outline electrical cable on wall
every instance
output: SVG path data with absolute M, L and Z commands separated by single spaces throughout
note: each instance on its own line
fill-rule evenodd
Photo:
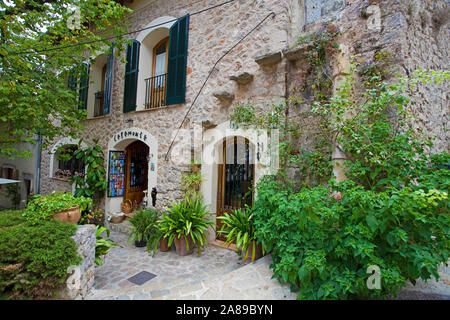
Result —
M 46 49 L 31 51 L 14 52 L 8 55 L 36 54 L 66 49 L 84 45 L 87 45 L 99 42 L 110 40 L 132 34 L 137 33 L 173 22 L 177 21 L 180 18 L 177 18 L 167 21 L 140 29 L 132 31 L 122 34 L 116 36 L 112 36 L 104 38 L 97 40 L 82 42 L 75 44 Z M 193 13 L 189 13 L 190 16 L 196 15 L 216 8 L 230 3 L 237 0 L 228 0 L 228 1 L 197 11 Z
M 237 42 L 218 59 L 213 66 L 209 73 L 198 92 L 194 99 L 178 129 L 173 139 L 165 156 L 165 160 L 167 161 L 168 160 L 168 156 L 171 150 L 180 130 L 184 123 L 187 117 L 194 105 L 196 101 L 203 89 L 212 74 L 216 69 L 217 64 L 229 53 L 238 45 L 249 35 L 261 25 L 265 20 L 271 16 L 275 16 L 275 12 L 271 12 L 254 27 L 243 37 Z

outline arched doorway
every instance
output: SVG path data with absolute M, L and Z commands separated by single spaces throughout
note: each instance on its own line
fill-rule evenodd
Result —
M 130 200 L 139 205 L 142 201 L 145 195 L 144 192 L 148 187 L 148 165 L 149 147 L 141 141 L 135 141 L 127 146 L 125 149 L 125 183 L 124 200 Z
M 224 215 L 225 212 L 232 213 L 233 210 L 242 209 L 247 205 L 252 206 L 253 202 L 255 174 L 254 148 L 247 138 L 235 136 L 224 139 L 221 148 L 223 163 L 219 163 L 217 167 L 218 169 L 217 175 L 218 179 L 217 196 L 216 231 L 220 230 L 222 226 L 221 220 L 217 218 Z M 225 240 L 222 235 L 216 234 L 218 239 Z

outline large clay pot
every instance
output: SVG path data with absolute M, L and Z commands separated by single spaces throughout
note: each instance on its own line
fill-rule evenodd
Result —
M 183 236 L 182 236 L 179 238 L 174 237 L 174 241 L 176 248 L 176 253 L 182 256 L 188 255 L 193 253 L 194 248 L 194 243 L 190 235 L 188 236 L 187 237 L 189 246 L 189 250 L 187 250 L 187 246 L 185 237 Z
M 255 249 L 255 257 L 254 261 L 262 257 L 262 245 L 259 243 L 257 243 Z M 247 249 L 248 253 L 247 260 L 246 258 L 245 262 L 251 262 L 252 260 L 253 246 L 253 242 L 251 242 L 248 247 Z M 246 253 L 244 252 L 242 252 L 242 259 L 244 259 Z
M 168 245 L 168 240 L 167 238 L 163 238 L 159 240 L 160 247 L 160 251 L 165 252 L 169 251 L 171 249 Z
M 53 218 L 62 222 L 73 223 L 78 223 L 78 220 L 79 222 L 81 216 L 81 212 L 79 206 L 76 206 L 69 209 L 58 212 L 53 215 Z

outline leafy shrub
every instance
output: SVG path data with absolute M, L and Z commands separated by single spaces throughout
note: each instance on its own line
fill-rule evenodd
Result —
M 95 256 L 95 263 L 100 266 L 104 263 L 102 257 L 106 255 L 108 253 L 110 249 L 117 246 L 122 247 L 121 245 L 117 243 L 113 240 L 109 238 L 104 238 L 100 235 L 104 232 L 106 232 L 106 236 L 109 237 L 110 235 L 110 230 L 102 226 L 98 225 L 96 227 L 95 233 L 96 237 Z
M 92 205 L 92 201 L 90 198 L 80 197 L 75 197 L 70 193 L 58 192 L 53 192 L 47 196 L 39 195 L 34 195 L 24 211 L 23 214 L 29 221 L 33 221 L 37 222 L 43 220 L 48 220 L 56 213 L 60 211 L 69 209 L 75 206 L 79 206 L 81 211 L 83 211 L 88 207 Z
M 77 252 L 77 246 L 71 237 L 76 233 L 77 225 L 52 221 L 40 221 L 32 224 L 23 217 L 20 211 L 2 211 L 0 215 L 0 294 L 13 299 L 22 298 L 30 298 L 37 299 L 51 297 L 58 288 L 63 285 L 68 275 L 67 268 L 81 263 L 81 258 Z
M 338 184 L 332 182 L 326 187 L 320 186 L 291 193 L 275 180 L 264 179 L 258 187 L 258 198 L 254 206 L 255 223 L 258 239 L 268 251 L 272 250 L 273 262 L 272 266 L 275 276 L 299 289 L 299 298 L 323 299 L 379 298 L 397 294 L 398 290 L 403 287 L 408 279 L 413 283 L 420 277 L 425 280 L 432 276 L 439 280 L 437 269 L 441 263 L 446 263 L 450 254 L 450 218 L 448 214 L 449 203 L 447 190 L 439 190 L 443 185 L 421 183 L 402 188 L 388 187 L 382 192 L 367 190 L 351 181 Z M 369 290 L 366 282 L 368 277 L 367 268 L 373 264 L 381 268 L 381 290 Z M 436 175 L 446 175 L 448 184 L 449 170 L 436 171 Z

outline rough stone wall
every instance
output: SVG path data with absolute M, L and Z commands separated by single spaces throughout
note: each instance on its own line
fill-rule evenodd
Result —
M 449 60 L 448 55 L 449 30 L 446 18 L 447 1 L 405 0 L 327 0 L 242 0 L 190 17 L 187 75 L 186 104 L 177 105 L 150 110 L 122 113 L 125 65 L 115 58 L 114 68 L 111 111 L 109 115 L 84 121 L 85 129 L 83 135 L 84 141 L 89 144 L 96 137 L 107 156 L 107 142 L 117 131 L 130 127 L 145 129 L 158 139 L 158 192 L 157 209 L 162 208 L 182 195 L 180 183 L 182 172 L 189 168 L 164 159 L 174 133 L 178 127 L 212 67 L 219 57 L 231 47 L 271 11 L 276 13 L 275 17 L 270 18 L 221 61 L 200 95 L 184 125 L 184 129 L 193 129 L 194 123 L 208 122 L 214 124 L 219 124 L 230 119 L 234 105 L 250 103 L 263 105 L 280 102 L 294 91 L 305 99 L 305 103 L 293 105 L 288 114 L 304 127 L 317 128 L 317 119 L 304 116 L 309 109 L 308 94 L 312 79 L 308 77 L 308 62 L 303 58 L 283 59 L 278 63 L 262 66 L 255 62 L 255 56 L 268 55 L 293 48 L 297 37 L 315 31 L 328 21 L 338 25 L 342 33 L 337 42 L 346 48 L 348 58 L 359 54 L 359 62 L 372 60 L 379 50 L 389 51 L 394 59 L 391 69 L 398 73 L 409 74 L 419 66 L 423 68 L 448 69 Z M 435 151 L 448 149 L 448 90 L 437 89 L 432 86 L 414 94 L 417 102 L 412 108 L 416 117 L 414 124 L 437 138 Z M 130 30 L 140 29 L 158 17 L 169 16 L 179 17 L 205 8 L 216 3 L 193 0 L 185 1 L 169 0 L 165 1 L 149 1 L 147 5 L 129 16 Z M 42 192 L 46 193 L 56 190 L 70 190 L 69 184 L 48 178 L 50 156 L 43 151 L 42 162 Z M 248 72 L 254 75 L 253 81 L 242 86 L 228 78 L 241 72 Z M 231 104 L 222 103 L 212 95 L 218 91 L 235 97 Z M 339 77 L 336 67 L 337 56 L 330 57 L 329 70 L 332 77 Z M 312 145 L 313 135 L 306 132 L 299 142 L 299 147 Z M 379 8 L 367 15 L 362 14 L 369 4 Z M 124 123 L 129 118 L 133 123 Z
M 194 106 L 183 128 L 193 129 L 194 122 L 209 121 L 216 124 L 229 120 L 232 110 L 232 106 L 225 106 L 212 94 L 217 91 L 225 91 L 235 95 L 233 104 L 246 103 L 249 98 L 260 104 L 283 98 L 285 93 L 283 66 L 278 66 L 261 69 L 253 57 L 272 51 L 279 51 L 287 46 L 287 23 L 286 12 L 283 2 L 275 0 L 241 0 L 191 17 L 189 32 L 186 93 L 186 104 L 165 107 L 149 110 L 123 113 L 123 99 L 125 64 L 115 57 L 112 90 L 112 104 L 110 114 L 104 117 L 90 119 L 83 122 L 85 129 L 82 136 L 88 145 L 95 138 L 99 138 L 99 143 L 107 156 L 107 145 L 113 134 L 125 128 L 134 127 L 146 130 L 158 139 L 159 147 L 158 154 L 158 194 L 157 207 L 160 208 L 181 197 L 181 172 L 188 170 L 188 166 L 180 166 L 164 159 L 174 132 L 181 123 L 194 98 L 217 59 L 272 11 L 277 14 L 270 18 L 224 58 L 217 66 L 218 70 L 210 78 Z M 153 2 L 130 15 L 129 31 L 143 28 L 156 18 L 164 16 L 179 17 L 216 4 L 211 2 L 170 0 Z M 42 192 L 47 193 L 57 189 L 67 190 L 68 184 L 64 185 L 57 180 L 48 178 L 50 155 L 43 151 L 42 164 Z M 242 87 L 228 77 L 244 71 L 254 74 L 254 81 Z M 126 119 L 133 120 L 132 124 L 125 124 Z
M 378 51 L 390 52 L 390 70 L 393 74 L 412 75 L 417 68 L 441 70 L 449 70 L 449 25 L 450 11 L 448 1 L 434 1 L 420 0 L 410 1 L 400 0 L 344 1 L 334 1 L 306 0 L 306 10 L 304 24 L 298 36 L 317 31 L 320 27 L 330 22 L 338 26 L 342 34 L 335 40 L 341 47 L 345 47 L 349 57 L 356 56 L 358 62 L 373 61 Z M 448 86 L 429 85 L 410 93 L 415 103 L 410 106 L 413 117 L 411 125 L 422 129 L 425 134 L 436 138 L 433 153 L 449 149 L 448 112 Z M 311 106 L 311 85 L 314 80 L 310 73 L 311 67 L 305 53 L 297 55 L 296 59 L 290 59 L 287 51 L 284 56 L 288 61 L 288 91 L 290 95 L 302 97 L 304 103 L 292 104 L 289 113 L 301 127 L 306 129 L 299 140 L 298 147 L 310 147 L 317 132 L 317 120 L 307 116 Z M 339 71 L 336 66 L 338 60 L 343 58 L 338 54 L 327 57 L 328 63 L 326 68 L 335 83 Z M 373 7 L 366 14 L 368 6 Z M 295 50 L 294 38 L 291 42 Z
M 83 260 L 78 270 L 70 276 L 75 280 L 73 287 L 68 287 L 61 292 L 58 297 L 63 299 L 80 300 L 84 299 L 90 292 L 94 286 L 95 260 L 95 246 L 96 242 L 95 231 L 95 225 L 80 225 L 77 232 L 73 237 L 74 240 L 78 247 L 78 252 L 81 256 Z

